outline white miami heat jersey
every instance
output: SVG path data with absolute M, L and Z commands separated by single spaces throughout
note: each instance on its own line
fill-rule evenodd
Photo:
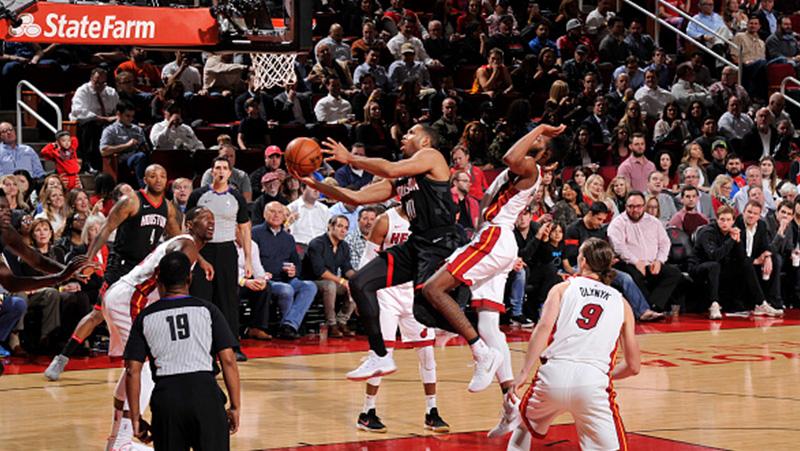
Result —
M 398 213 L 396 208 L 393 208 L 386 211 L 388 222 L 388 228 L 381 248 L 384 250 L 407 241 L 411 233 L 409 221 Z
M 569 285 L 564 292 L 552 341 L 544 352 L 543 357 L 549 360 L 563 360 L 591 364 L 605 373 L 609 372 L 613 357 L 624 320 L 624 299 L 617 290 L 596 280 L 580 276 L 569 279 Z
M 180 239 L 188 239 L 193 240 L 192 236 L 188 234 L 182 234 L 174 237 L 160 244 L 143 260 L 133 269 L 127 274 L 119 279 L 132 286 L 137 286 L 153 278 L 156 270 L 161 260 L 166 253 L 171 243 Z
M 491 203 L 483 212 L 484 226 L 487 222 L 492 225 L 514 227 L 516 220 L 519 215 L 530 203 L 540 184 L 541 176 L 541 170 L 539 167 L 539 175 L 535 183 L 529 188 L 520 192 L 515 186 L 516 176 L 507 169 L 499 174 L 485 193 L 491 199 Z

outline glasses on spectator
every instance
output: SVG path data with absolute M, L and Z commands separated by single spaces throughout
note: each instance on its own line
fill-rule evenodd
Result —
M 626 207 L 628 209 L 634 209 L 636 210 L 644 208 L 644 204 L 627 204 Z
M 16 131 L 12 128 L 8 128 L 0 130 L 0 134 L 14 133 L 12 132 Z

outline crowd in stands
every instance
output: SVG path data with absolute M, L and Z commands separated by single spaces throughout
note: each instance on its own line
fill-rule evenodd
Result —
M 295 78 L 272 90 L 260 89 L 248 56 L 158 52 L 130 49 L 3 43 L 0 106 L 14 105 L 9 87 L 41 65 L 60 71 L 89 66 L 84 82 L 68 96 L 64 108 L 75 125 L 39 150 L 20 143 L 15 124 L 0 123 L 0 182 L 14 214 L 12 224 L 33 249 L 60 262 L 86 251 L 116 200 L 143 186 L 145 169 L 156 161 L 167 166 L 171 200 L 183 213 L 193 189 L 212 183 L 210 160 L 187 176 L 184 170 L 204 153 L 227 158 L 232 169 L 230 183 L 249 204 L 252 237 L 239 237 L 241 299 L 248 320 L 237 333 L 253 339 L 297 339 L 317 323 L 326 324 L 329 338 L 355 335 L 354 304 L 348 294 L 348 279 L 356 269 L 376 216 L 396 202 L 364 207 L 332 202 L 286 173 L 282 152 L 291 136 L 336 137 L 356 154 L 398 160 L 402 137 L 413 124 L 429 124 L 438 134 L 438 148 L 452 165 L 452 196 L 458 207 L 458 223 L 470 234 L 480 225 L 480 201 L 502 166 L 502 156 L 514 142 L 538 124 L 568 124 L 567 133 L 551 144 L 561 157 L 556 172 L 542 172 L 540 189 L 516 224 L 519 260 L 508 282 L 509 319 L 517 325 L 529 326 L 551 286 L 576 271 L 578 246 L 590 236 L 609 240 L 619 257 L 616 281 L 641 321 L 650 321 L 683 311 L 703 311 L 716 320 L 726 315 L 782 315 L 785 307 L 800 305 L 800 204 L 797 200 L 800 149 L 794 122 L 798 117 L 782 94 L 769 87 L 769 71 L 788 67 L 792 76 L 800 64 L 800 38 L 792 29 L 797 2 L 668 1 L 695 17 L 691 23 L 668 8 L 660 8 L 662 17 L 718 54 L 743 65 L 743 75 L 663 28 L 659 43 L 645 31 L 651 25 L 626 6 L 618 11 L 610 0 L 579 10 L 579 1 L 475 0 L 411 0 L 315 1 L 315 12 L 329 18 L 312 50 L 295 61 Z M 0 352 L 49 352 L 58 348 L 100 294 L 100 275 L 10 297 L 23 299 L 28 310 L 23 321 L 19 309 L 0 309 Z M 349 166 L 331 167 L 326 164 L 314 176 L 326 183 L 357 189 L 373 182 L 372 174 Z M 16 274 L 31 275 L 37 272 L 7 253 L 4 261 Z M 251 245 L 254 277 L 246 278 L 243 245 Z M 111 243 L 93 258 L 102 266 L 114 248 Z

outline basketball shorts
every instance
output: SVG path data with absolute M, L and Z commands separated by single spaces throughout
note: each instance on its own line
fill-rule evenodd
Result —
M 470 287 L 472 294 L 471 305 L 475 308 L 481 308 L 494 310 L 504 314 L 505 310 L 503 301 L 507 278 L 518 256 L 518 246 L 512 228 L 487 225 L 482 228 L 473 238 L 470 243 L 457 249 L 447 260 L 447 268 L 453 277 Z
M 595 366 L 583 363 L 555 360 L 550 360 L 540 367 L 531 386 L 521 400 L 520 407 L 522 422 L 535 438 L 544 438 L 552 422 L 560 415 L 568 412 L 573 416 L 581 450 L 627 450 L 624 428 L 615 399 L 616 395 L 608 376 Z
M 157 290 L 153 289 L 146 283 L 141 286 L 135 287 L 121 280 L 108 287 L 103 298 L 103 312 L 110 334 L 109 357 L 122 357 L 133 322 L 143 308 L 160 298 Z
M 396 339 L 397 330 L 399 325 L 402 343 L 410 343 L 412 347 L 422 347 L 434 344 L 435 332 L 432 328 L 424 326 L 415 319 L 413 314 L 414 294 L 413 286 L 410 281 L 404 284 L 379 290 L 377 294 L 380 310 L 380 320 L 382 336 L 387 347 L 392 347 Z
M 448 321 L 432 306 L 428 302 L 421 293 L 421 289 L 426 281 L 433 276 L 455 249 L 467 242 L 464 232 L 457 225 L 428 231 L 423 234 L 412 234 L 406 242 L 392 247 L 380 255 L 387 260 L 387 287 L 399 285 L 410 281 L 414 283 L 415 294 L 413 311 L 416 319 L 425 326 L 438 328 L 454 332 Z M 460 285 L 451 295 L 463 309 L 469 301 L 469 289 Z
M 109 257 L 109 261 L 105 272 L 103 276 L 103 284 L 99 292 L 99 296 L 96 298 L 94 308 L 100 310 L 103 304 L 103 298 L 110 287 L 112 286 L 137 266 L 128 261 L 123 259 L 117 255 L 112 253 Z

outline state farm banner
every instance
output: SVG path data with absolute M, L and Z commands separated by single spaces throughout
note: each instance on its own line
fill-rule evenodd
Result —
M 44 2 L 38 2 L 19 16 L 22 26 L 10 29 L 8 20 L 0 20 L 0 34 L 3 40 L 22 42 L 101 45 L 162 46 L 207 46 L 217 44 L 219 40 L 219 29 L 216 21 L 207 8 L 184 9 L 180 8 L 165 8 L 107 5 L 79 5 Z

